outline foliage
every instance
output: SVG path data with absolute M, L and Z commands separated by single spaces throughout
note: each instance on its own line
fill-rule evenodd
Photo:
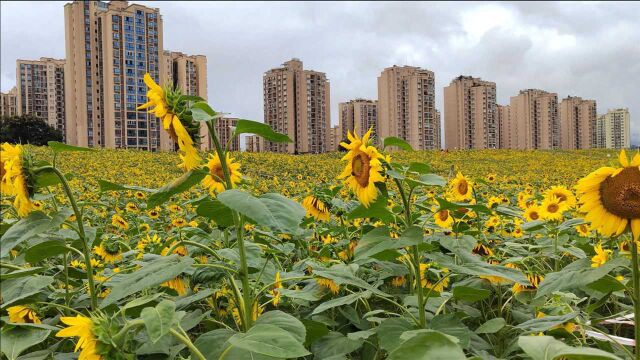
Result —
M 40 146 L 45 145 L 50 141 L 62 141 L 63 135 L 61 131 L 52 127 L 42 119 L 31 115 L 24 115 L 20 116 L 4 117 L 0 118 L 0 142 L 6 142 L 14 144 L 30 144 Z

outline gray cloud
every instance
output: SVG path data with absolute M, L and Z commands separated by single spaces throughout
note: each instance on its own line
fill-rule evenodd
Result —
M 640 142 L 640 24 L 640 5 L 636 3 L 540 3 L 536 2 L 494 3 L 419 3 L 415 2 L 373 3 L 291 2 L 277 3 L 223 3 L 142 1 L 147 6 L 159 7 L 164 21 L 164 49 L 207 55 L 208 61 L 209 99 L 214 107 L 241 117 L 262 121 L 262 74 L 292 57 L 300 57 L 307 68 L 326 72 L 331 82 L 332 123 L 337 123 L 337 103 L 357 97 L 376 98 L 377 77 L 384 68 L 396 64 L 418 65 L 436 73 L 437 106 L 442 110 L 442 89 L 457 75 L 466 74 L 497 82 L 499 103 L 504 104 L 521 89 L 534 87 L 556 92 L 561 97 L 575 95 L 597 100 L 599 114 L 613 107 L 630 107 L 634 142 Z M 6 92 L 15 84 L 15 58 L 64 57 L 64 33 L 63 2 L 23 3 L 1 2 L 1 89 Z

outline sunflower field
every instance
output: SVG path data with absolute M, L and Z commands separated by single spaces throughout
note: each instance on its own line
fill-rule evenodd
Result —
M 149 102 L 141 106 L 160 118 L 165 131 L 175 140 L 177 152 L 153 153 L 130 150 L 94 150 L 52 142 L 46 147 L 1 144 L 2 221 L 0 225 L 1 353 L 6 359 L 310 359 L 325 360 L 354 359 L 640 359 L 639 332 L 633 316 L 640 312 L 640 154 L 604 150 L 574 151 L 415 151 L 398 138 L 372 139 L 370 130 L 350 134 L 344 152 L 313 155 L 229 152 L 215 134 L 215 121 L 222 116 L 201 99 L 159 86 L 147 77 Z M 233 135 L 256 134 L 271 142 L 292 141 L 261 123 L 240 119 Z M 207 124 L 215 149 L 208 153 L 199 152 L 196 134 L 201 121 Z

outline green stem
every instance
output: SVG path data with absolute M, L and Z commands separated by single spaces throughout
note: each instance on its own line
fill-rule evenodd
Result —
M 634 303 L 634 310 L 635 332 L 635 356 L 636 360 L 640 360 L 640 263 L 638 253 L 638 245 L 634 238 L 630 239 L 631 244 L 633 279 L 632 278 L 633 286 L 633 290 L 634 294 L 632 300 Z
M 48 170 L 54 172 L 60 180 L 64 190 L 71 203 L 77 221 L 79 234 L 82 241 L 84 253 L 89 291 L 91 302 L 92 311 L 97 309 L 97 297 L 95 290 L 93 275 L 93 271 L 90 259 L 91 259 L 91 255 L 89 246 L 87 242 L 86 235 L 84 230 L 82 214 L 79 209 L 70 187 L 65 177 L 57 168 L 50 166 L 46 166 L 37 170 Z
M 191 351 L 196 357 L 197 358 L 201 360 L 206 360 L 205 356 L 201 353 L 197 347 L 193 344 L 189 338 L 184 336 L 181 334 L 176 330 L 172 328 L 172 329 L 169 330 L 171 334 L 175 337 L 190 349 Z
M 69 307 L 70 302 L 69 283 L 68 262 L 67 255 L 66 251 L 63 255 L 64 268 L 65 282 L 65 307 Z M 65 315 L 69 316 L 68 310 L 65 309 Z

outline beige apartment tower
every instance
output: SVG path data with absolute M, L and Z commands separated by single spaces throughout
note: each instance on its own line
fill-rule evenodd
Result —
M 294 142 L 286 144 L 264 141 L 264 151 L 268 151 L 299 154 L 304 153 L 322 153 L 330 150 L 330 84 L 325 73 L 309 70 L 304 70 L 302 61 L 295 58 L 284 63 L 282 67 L 269 70 L 263 75 L 264 121 L 276 131 L 288 135 Z
M 223 147 L 224 146 L 228 145 L 228 149 L 231 151 L 240 151 L 240 141 L 238 136 L 234 137 L 233 138 L 233 134 L 237 125 L 239 118 L 228 118 L 224 117 L 216 120 L 215 125 L 215 130 L 219 140 Z M 214 148 L 213 144 L 209 143 L 209 149 Z M 208 131 L 205 124 L 204 128 L 208 136 Z M 205 138 L 211 142 L 209 136 Z
M 160 74 L 160 82 L 162 86 L 169 85 L 174 88 L 179 88 L 183 94 L 197 96 L 207 101 L 207 60 L 205 56 L 201 55 L 187 55 L 180 52 L 163 51 L 162 62 L 162 70 Z M 205 123 L 201 123 L 200 132 L 200 148 L 203 150 L 208 150 L 213 148 L 212 142 Z M 177 146 L 165 131 L 160 131 L 160 150 L 175 150 Z M 236 149 L 239 149 L 238 141 L 235 141 Z M 226 122 L 221 122 L 221 127 Z
M 145 110 L 136 110 L 137 106 L 145 103 L 147 88 L 143 81 L 144 74 L 148 72 L 156 82 L 161 83 L 162 37 L 162 20 L 158 9 L 121 1 L 75 1 L 65 5 L 65 25 L 66 49 L 65 79 L 67 119 L 67 143 L 88 147 L 130 148 L 154 151 L 160 149 L 161 121 Z
M 511 143 L 512 135 L 512 125 L 511 114 L 509 105 L 497 105 L 496 115 L 497 115 L 499 131 L 499 148 L 504 149 L 513 149 L 516 147 Z
M 557 94 L 535 89 L 521 90 L 517 96 L 511 97 L 510 106 L 510 138 L 511 148 L 518 149 L 558 149 L 560 146 L 560 129 L 558 115 L 558 107 Z
M 496 112 L 496 83 L 469 76 L 460 76 L 451 81 L 450 85 L 444 88 L 444 107 L 445 149 L 497 149 L 499 145 L 499 125 Z
M 256 135 L 249 135 L 245 137 L 245 151 L 250 152 L 260 152 L 264 151 L 263 148 L 264 140 L 260 137 Z
M 596 123 L 596 133 L 595 137 L 596 141 L 596 147 L 600 148 L 617 149 L 631 148 L 630 115 L 628 108 L 618 108 L 616 109 L 609 109 L 606 114 L 598 116 Z
M 569 96 L 561 101 L 559 105 L 560 133 L 560 148 L 569 150 L 572 149 L 588 149 L 596 146 L 596 140 L 595 131 L 597 116 L 596 104 L 595 100 L 583 100 L 582 98 Z
M 339 151 L 339 146 L 343 139 L 342 136 L 341 126 L 337 125 L 339 126 L 334 126 L 330 128 L 330 144 L 329 151 Z
M 43 57 L 38 60 L 24 60 L 18 59 L 16 62 L 16 106 L 18 115 L 32 115 L 45 121 L 52 127 L 58 129 L 64 134 L 66 121 L 65 110 L 65 61 L 61 60 Z
M 440 123 L 436 120 L 435 97 L 435 77 L 433 72 L 428 70 L 410 66 L 395 66 L 384 69 L 378 79 L 378 138 L 392 136 L 404 139 L 415 149 L 440 149 L 441 145 L 440 132 Z
M 381 140 L 378 136 L 378 100 L 357 99 L 347 102 L 339 103 L 339 113 L 340 117 L 339 122 L 339 126 L 341 131 L 340 138 L 342 140 L 347 139 L 347 133 L 356 131 L 361 136 L 365 134 L 369 129 L 372 129 L 372 134 L 371 138 L 376 140 L 376 142 L 380 142 Z
M 0 117 L 9 117 L 18 115 L 17 108 L 17 87 L 13 87 L 8 93 L 0 93 Z

